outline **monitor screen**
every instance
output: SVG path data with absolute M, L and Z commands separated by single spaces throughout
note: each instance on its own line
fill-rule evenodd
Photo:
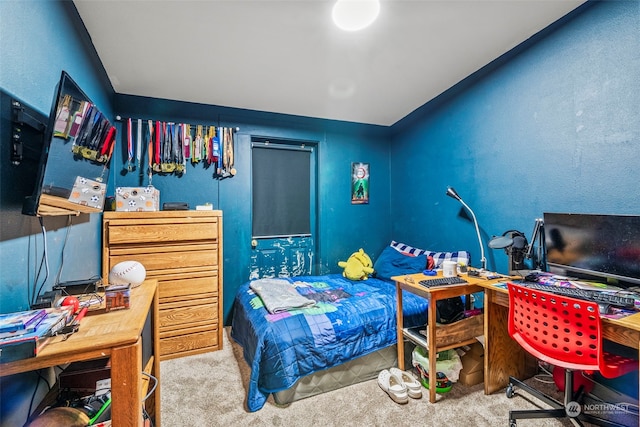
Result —
M 561 213 L 544 213 L 545 239 L 547 262 L 552 272 L 587 280 L 611 281 L 611 279 L 618 281 L 621 286 L 640 285 L 640 216 L 626 215 L 577 214 Z

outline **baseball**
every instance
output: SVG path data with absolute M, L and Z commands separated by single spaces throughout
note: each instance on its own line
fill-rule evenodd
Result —
M 138 286 L 146 279 L 146 270 L 142 264 L 136 261 L 124 261 L 114 265 L 109 274 L 108 280 L 110 285 L 119 285 L 130 284 L 132 288 Z

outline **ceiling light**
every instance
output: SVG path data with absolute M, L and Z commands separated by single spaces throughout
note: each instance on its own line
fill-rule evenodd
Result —
M 365 28 L 374 22 L 378 15 L 380 10 L 380 5 L 379 0 L 337 0 L 333 8 L 332 15 L 334 21 L 337 26 L 343 30 L 348 31 L 357 31 Z

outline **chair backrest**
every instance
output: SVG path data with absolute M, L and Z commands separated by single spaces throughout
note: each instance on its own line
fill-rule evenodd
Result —
M 508 326 L 510 336 L 531 354 L 540 359 L 559 367 L 577 370 L 600 370 L 600 363 L 603 358 L 600 315 L 597 303 L 530 289 L 509 282 L 509 313 Z

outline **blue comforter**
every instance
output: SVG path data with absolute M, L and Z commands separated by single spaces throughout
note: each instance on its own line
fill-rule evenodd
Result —
M 315 307 L 287 311 L 283 313 L 271 314 L 266 310 L 260 298 L 249 288 L 249 281 L 240 287 L 234 302 L 231 335 L 243 348 L 244 357 L 251 369 L 247 401 L 248 410 L 253 412 L 262 408 L 270 393 L 288 389 L 304 376 L 348 361 L 397 343 L 396 318 L 396 291 L 394 283 L 373 278 L 363 281 L 351 281 L 338 274 L 334 275 L 297 277 L 286 279 L 295 284 L 299 293 L 316 301 Z M 403 296 L 404 326 L 415 326 L 426 323 L 427 300 L 404 291 Z

